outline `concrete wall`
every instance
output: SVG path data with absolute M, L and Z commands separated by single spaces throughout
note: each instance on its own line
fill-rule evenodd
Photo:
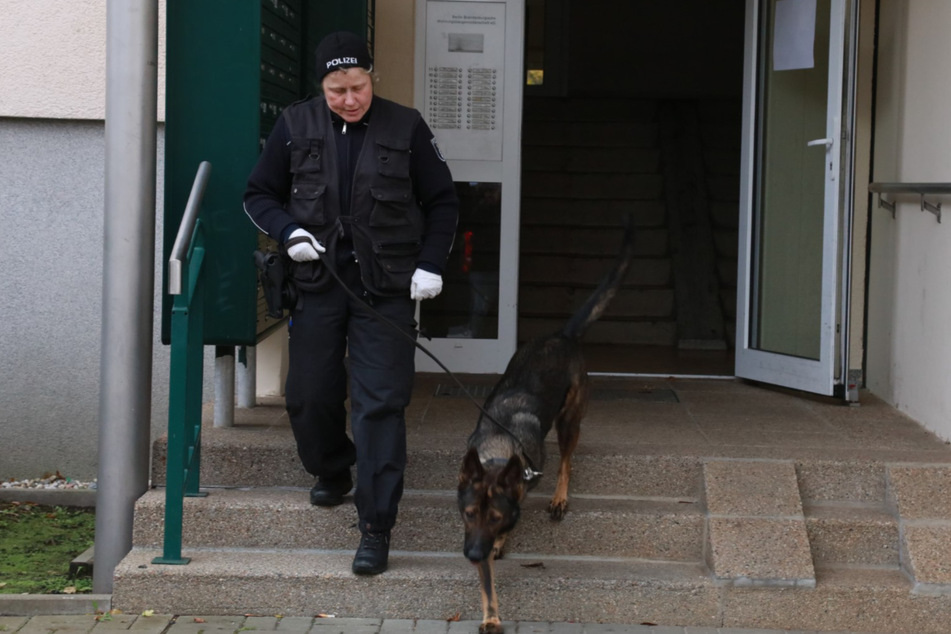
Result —
M 97 473 L 104 188 L 104 139 L 106 4 L 103 0 L 0 0 L 0 157 L 0 232 L 6 239 L 0 257 L 0 410 L 0 479 L 32 477 L 57 470 L 69 477 L 90 479 Z M 159 124 L 155 254 L 143 254 L 156 262 L 156 300 L 152 406 L 150 428 L 153 439 L 166 430 L 169 371 L 168 349 L 159 342 L 158 292 L 162 287 L 157 259 L 161 256 L 164 135 Z M 158 121 L 164 119 L 164 40 L 161 36 L 160 52 Z M 213 396 L 213 350 L 206 354 L 206 395 Z M 160 3 L 160 33 L 164 34 L 164 1 Z
M 0 325 L 0 387 L 0 479 L 32 477 L 59 470 L 64 475 L 85 480 L 96 476 L 98 455 L 99 366 L 100 362 L 104 185 L 104 124 L 100 121 L 83 121 L 0 118 L 0 232 L 7 237 L 5 248 L 0 251 Z M 151 431 L 153 438 L 166 430 L 169 371 L 168 348 L 160 343 L 160 314 L 155 310 Z M 143 254 L 155 261 L 155 306 L 159 306 L 163 179 L 161 167 L 158 171 L 155 254 Z M 205 394 L 213 398 L 213 348 L 207 352 Z M 164 154 L 162 129 L 158 135 L 159 166 Z
M 939 225 L 931 213 L 921 213 L 917 196 L 901 197 L 894 220 L 886 209 L 872 210 L 868 326 L 868 387 L 945 439 L 951 439 L 951 391 L 948 380 L 951 343 L 951 225 L 947 219 Z M 951 84 L 947 80 L 947 70 L 951 63 L 951 45 L 946 26 L 951 23 L 951 4 L 944 0 L 889 0 L 881 3 L 875 146 L 872 178 L 876 181 L 919 182 L 948 182 L 951 169 Z

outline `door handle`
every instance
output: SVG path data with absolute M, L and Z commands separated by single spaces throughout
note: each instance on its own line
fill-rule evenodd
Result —
M 831 138 L 823 138 L 821 139 L 817 139 L 807 142 L 808 147 L 818 146 L 822 146 L 831 147 L 835 140 Z

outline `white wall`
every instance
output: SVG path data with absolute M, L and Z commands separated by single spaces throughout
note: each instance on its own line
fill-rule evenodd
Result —
M 873 210 L 869 293 L 868 388 L 945 439 L 951 438 L 951 216 L 939 225 L 932 214 L 921 212 L 917 197 L 902 197 L 894 220 L 886 209 Z M 951 58 L 951 40 L 946 29 L 951 23 L 951 4 L 945 0 L 896 0 L 881 2 L 879 64 L 873 180 L 878 181 L 915 182 L 951 182 L 951 82 L 947 81 Z M 951 196 L 941 202 L 951 203 Z
M 106 49 L 106 0 L 0 0 L 0 113 L 0 117 L 103 120 L 105 107 Z M 157 119 L 164 122 L 165 70 L 165 0 L 159 0 L 158 103 Z

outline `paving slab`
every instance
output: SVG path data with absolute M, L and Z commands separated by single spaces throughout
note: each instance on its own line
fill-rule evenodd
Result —
M 25 625 L 29 617 L 23 616 L 0 616 L 0 632 L 15 632 Z
M 0 594 L 0 614 L 11 616 L 55 615 L 87 615 L 108 612 L 111 608 L 111 595 L 107 594 L 44 595 L 36 594 Z
M 243 627 L 247 617 L 232 615 L 214 615 L 197 614 L 193 615 L 180 615 L 175 617 L 168 630 L 168 634 L 203 634 L 211 632 L 233 632 Z
M 89 614 L 87 615 L 38 615 L 33 617 L 19 630 L 17 634 L 48 634 L 54 632 L 73 634 L 88 634 L 98 623 L 95 615 Z

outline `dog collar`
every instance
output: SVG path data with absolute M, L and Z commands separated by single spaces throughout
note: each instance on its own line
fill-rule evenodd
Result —
M 523 469 L 522 478 L 527 484 L 535 484 L 542 476 L 544 472 L 536 471 L 529 466 L 528 466 Z M 508 463 L 509 458 L 492 458 L 487 460 L 481 461 L 484 466 L 496 465 L 503 466 Z M 522 460 L 523 464 L 526 461 Z

